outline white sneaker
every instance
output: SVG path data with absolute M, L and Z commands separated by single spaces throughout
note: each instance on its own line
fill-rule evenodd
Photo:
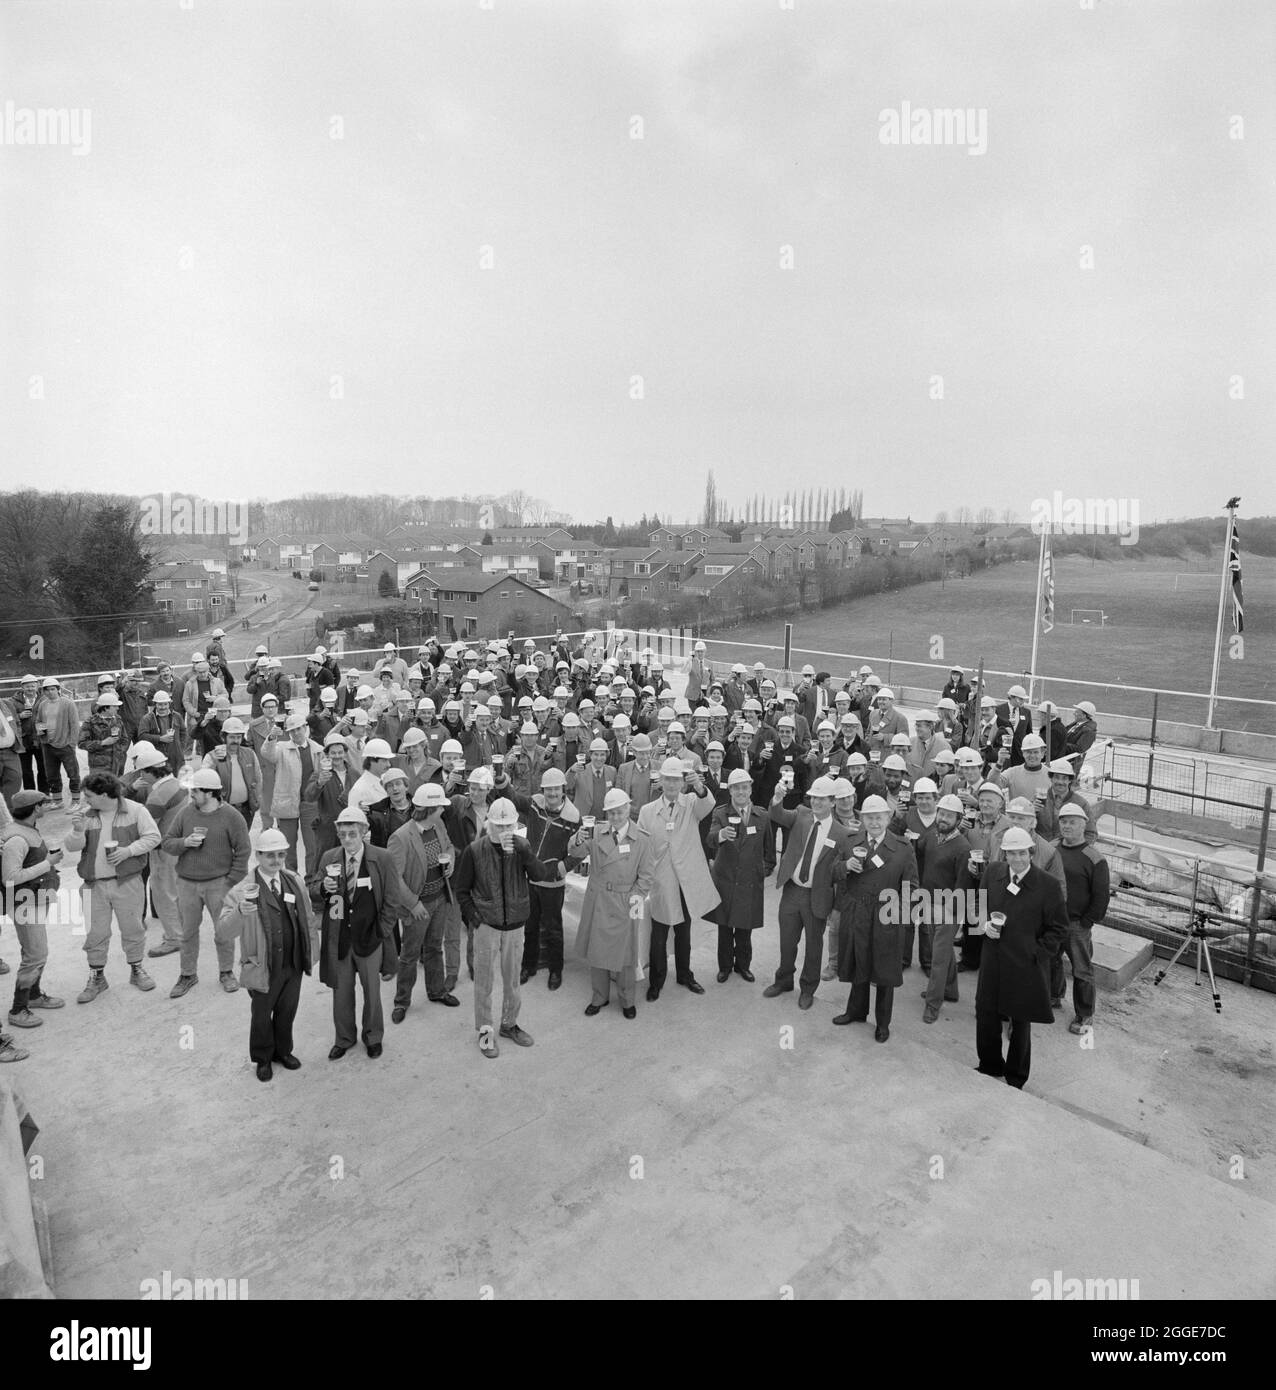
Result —
M 494 1027 L 488 1025 L 480 1029 L 478 1035 L 478 1047 L 485 1057 L 496 1058 L 499 1054 L 499 1046 L 496 1039 Z

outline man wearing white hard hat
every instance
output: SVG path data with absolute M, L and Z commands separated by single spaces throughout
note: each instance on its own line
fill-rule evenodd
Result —
M 592 995 L 585 1015 L 593 1017 L 609 1004 L 612 990 L 617 992 L 625 1019 L 636 1018 L 636 985 L 649 942 L 650 918 L 645 902 L 653 883 L 653 851 L 650 837 L 631 820 L 629 798 L 623 790 L 614 787 L 605 795 L 603 824 L 575 832 L 567 852 L 573 861 L 589 858 L 589 873 L 576 939 L 576 952 L 589 964 Z
M 162 850 L 162 837 L 170 832 L 179 811 L 189 800 L 189 794 L 172 772 L 164 753 L 150 743 L 141 742 L 134 753 L 129 795 L 145 805 L 161 834 L 161 843 L 152 848 L 149 855 L 149 895 L 154 915 L 162 927 L 162 941 L 147 951 L 149 957 L 156 958 L 178 952 L 181 946 L 182 930 L 178 900 L 177 857 Z
M 777 874 L 777 886 L 782 890 L 779 908 L 780 958 L 774 982 L 763 991 L 766 998 L 792 991 L 799 941 L 806 943 L 799 983 L 799 1008 L 810 1009 L 820 980 L 825 928 L 829 913 L 834 909 L 840 861 L 847 856 L 852 836 L 833 814 L 836 786 L 832 778 L 818 777 L 810 786 L 810 807 L 784 808 L 784 783 L 776 783 L 769 811 L 770 820 L 786 829 L 785 843 Z
M 424 782 L 412 793 L 412 819 L 390 836 L 388 850 L 408 894 L 415 899 L 418 906 L 400 917 L 402 942 L 391 1022 L 401 1023 L 409 1009 L 420 963 L 424 970 L 427 1000 L 449 1007 L 459 1007 L 459 1001 L 446 985 L 443 944 L 450 921 L 456 919 L 459 941 L 459 909 L 449 882 L 457 858 L 443 819 L 451 804 L 440 784 Z
M 1010 799 L 1023 798 L 1042 804 L 1046 799 L 1049 788 L 1049 773 L 1044 765 L 1045 741 L 1040 735 L 1031 732 L 1024 735 L 1020 744 L 1021 762 L 1013 764 L 999 773 L 997 779 L 1006 790 Z
M 211 673 L 206 656 L 196 653 L 192 656 L 191 671 L 184 681 L 182 689 L 182 709 L 191 739 L 200 739 L 200 756 L 210 750 L 211 744 L 202 736 L 213 717 L 214 706 L 219 696 L 229 697 L 224 682 Z
M 911 737 L 907 715 L 895 707 L 895 693 L 890 687 L 880 687 L 872 697 L 871 709 L 865 727 L 865 740 L 870 750 L 877 749 L 885 756 L 895 735 L 902 734 Z
M 937 754 L 946 750 L 951 751 L 950 743 L 938 730 L 938 714 L 932 710 L 924 710 L 914 717 L 916 732 L 905 756 L 910 781 L 915 782 L 922 778 L 936 778 L 938 766 L 935 760 Z
M 1005 701 L 995 707 L 996 720 L 1003 730 L 1011 735 L 1011 766 L 1017 766 L 1023 761 L 1021 747 L 1023 739 L 1032 730 L 1031 717 L 1026 689 L 1021 685 L 1016 684 L 1009 687 Z
M 667 758 L 661 765 L 661 797 L 641 808 L 636 824 L 651 838 L 653 854 L 653 880 L 650 903 L 652 921 L 647 1000 L 657 1000 L 668 975 L 668 933 L 674 931 L 675 980 L 694 994 L 704 994 L 691 969 L 691 921 L 707 917 L 719 903 L 719 897 L 708 868 L 698 826 L 714 810 L 714 800 L 705 785 L 701 773 L 675 758 Z
M 1064 946 L 1072 966 L 1074 1016 L 1068 1028 L 1076 1035 L 1092 1026 L 1095 1003 L 1093 964 L 1092 926 L 1104 920 L 1110 899 L 1110 875 L 1108 863 L 1095 845 L 1085 843 L 1086 817 L 1082 807 L 1070 803 L 1062 807 L 1059 814 L 1060 836 L 1059 852 L 1065 873 L 1068 932 Z M 1065 989 L 1061 952 L 1056 952 L 1051 961 L 1051 981 L 1052 1009 L 1056 998 L 1062 1006 Z
M 915 843 L 920 884 L 930 906 L 929 920 L 919 923 L 919 955 L 928 980 L 921 993 L 926 1002 L 922 1021 L 932 1025 L 938 1018 L 944 1001 L 958 1002 L 959 991 L 955 941 L 957 929 L 967 920 L 976 920 L 975 881 L 969 873 L 970 844 L 962 832 L 964 805 L 956 795 L 947 794 L 937 804 L 934 823 Z
M 368 819 L 361 808 L 347 806 L 337 817 L 338 846 L 324 854 L 308 880 L 312 902 L 322 907 L 320 979 L 333 990 L 334 1041 L 328 1060 L 340 1060 L 361 1036 L 369 1059 L 381 1056 L 383 1048 L 384 1025 L 379 980 L 398 974 L 398 964 L 392 932 L 400 916 L 413 916 L 418 902 L 406 889 L 389 852 L 368 844 Z M 355 979 L 359 979 L 363 1000 L 359 1033 L 355 1030 Z
M 708 690 L 709 686 L 713 679 L 712 669 L 707 659 L 705 642 L 697 640 L 687 666 L 688 678 L 685 694 L 693 706 L 699 703 Z
M 260 750 L 263 762 L 274 768 L 273 792 L 269 808 L 270 816 L 289 842 L 288 868 L 298 870 L 297 841 L 300 832 L 304 848 L 307 874 L 313 871 L 316 862 L 315 845 L 315 824 L 318 813 L 315 802 L 303 802 L 303 792 L 313 776 L 323 754 L 322 748 L 310 738 L 306 714 L 299 710 L 286 714 L 283 726 L 276 724 L 269 730 Z
M 607 762 L 611 746 L 602 737 L 593 737 L 588 744 L 585 759 L 576 761 L 565 769 L 567 794 L 581 815 L 600 819 L 603 814 L 603 803 L 607 792 L 616 784 L 616 769 Z
M 82 794 L 77 751 L 80 728 L 80 721 L 75 702 L 69 694 L 62 690 L 56 676 L 43 678 L 35 711 L 36 738 L 40 741 L 49 793 L 56 804 L 61 798 L 63 769 L 67 775 L 71 804 L 77 802 Z
M 556 863 L 567 859 L 569 842 L 583 821 L 577 808 L 566 798 L 566 777 L 557 767 L 547 767 L 541 776 L 539 790 L 529 794 L 510 786 L 505 782 L 498 784 L 498 793 L 512 800 L 525 824 L 528 842 L 537 858 L 545 862 Z M 555 876 L 549 879 L 531 879 L 530 912 L 524 931 L 524 948 L 520 971 L 520 985 L 537 974 L 543 961 L 548 971 L 548 989 L 555 990 L 561 987 L 564 951 L 562 916 L 565 893 L 564 880 Z
M 1039 806 L 1037 829 L 1048 840 L 1060 839 L 1060 813 L 1065 805 L 1074 804 L 1081 807 L 1086 816 L 1085 843 L 1095 844 L 1098 837 L 1097 817 L 1092 802 L 1076 788 L 1076 769 L 1069 758 L 1058 758 L 1048 765 L 1050 794 Z
M 181 998 L 198 982 L 197 969 L 201 927 L 205 907 L 214 926 L 218 920 L 228 891 L 246 876 L 251 850 L 250 836 L 242 814 L 222 802 L 223 784 L 218 772 L 201 767 L 193 776 L 189 801 L 180 808 L 160 842 L 165 853 L 177 856 L 178 904 L 182 927 L 179 977 L 169 997 Z M 220 984 L 225 992 L 234 992 L 238 987 L 233 975 L 234 943 L 216 943 Z
M 500 1036 L 524 1048 L 533 1045 L 533 1037 L 519 1026 L 521 961 L 524 945 L 524 927 L 530 913 L 530 883 L 564 876 L 566 867 L 560 859 L 556 865 L 537 859 L 526 838 L 517 834 L 518 814 L 513 802 L 503 797 L 494 801 L 485 818 L 484 832 L 467 845 L 460 858 L 453 881 L 462 916 L 473 933 L 475 1018 L 479 1049 L 488 1058 L 499 1056 L 492 1006 L 494 975 L 499 967 L 503 984 Z
M 182 731 L 179 718 L 173 708 L 171 695 L 160 688 L 152 694 L 150 708 L 138 725 L 138 738 L 156 748 L 164 757 L 171 772 L 175 775 L 181 772 L 184 762 Z
M 122 774 L 127 758 L 129 741 L 120 712 L 120 698 L 116 692 L 108 689 L 97 696 L 93 712 L 81 728 L 78 745 L 88 753 L 88 771 L 105 771 L 117 776 Z
M 714 808 L 705 840 L 713 882 L 721 900 L 715 912 L 718 924 L 718 983 L 726 982 L 733 971 L 751 984 L 755 978 L 751 970 L 753 932 L 764 925 L 763 901 L 765 881 L 776 867 L 773 824 L 766 812 L 752 805 L 753 783 L 749 772 L 737 767 L 727 777 L 728 802 Z
M 380 776 L 392 765 L 394 754 L 392 749 L 386 741 L 373 737 L 364 744 L 362 752 L 362 773 L 351 787 L 347 795 L 347 805 L 363 810 L 384 798 L 385 793 Z
M 39 703 L 39 682 L 36 676 L 29 674 L 23 676 L 12 701 L 0 701 L 0 708 L 6 709 L 14 727 L 15 735 L 13 746 L 19 763 L 20 784 L 24 789 L 48 792 L 48 784 L 36 728 L 36 710 Z
M 1096 712 L 1093 703 L 1082 699 L 1073 707 L 1074 721 L 1065 729 L 1065 754 L 1073 763 L 1075 769 L 1080 769 L 1085 753 L 1093 746 L 1097 733 Z
M 1065 898 L 1055 879 L 1032 865 L 1033 840 L 1027 832 L 1014 827 L 1002 838 L 1003 862 L 989 864 L 981 879 L 985 908 L 985 931 L 976 996 L 976 1041 L 980 1073 L 1004 1079 L 1011 1087 L 1022 1088 L 1030 1075 L 1032 1022 L 1053 1023 L 1047 975 L 1051 955 L 1068 934 L 1068 919 Z M 1011 1031 L 1004 1061 L 1002 1050 L 1002 1018 L 1010 1019 Z
M 1053 877 L 1062 890 L 1067 888 L 1062 863 L 1057 848 L 1036 831 L 1037 809 L 1034 803 L 1026 798 L 1020 797 L 1009 800 L 992 838 L 989 856 L 989 862 L 997 862 L 1004 857 L 1002 846 L 1004 836 L 1011 828 L 1016 827 L 1027 832 L 1033 842 L 1033 865 Z
M 279 830 L 267 829 L 257 838 L 255 871 L 228 891 L 215 924 L 215 941 L 233 951 L 235 939 L 239 939 L 241 967 L 239 983 L 250 995 L 249 1053 L 259 1081 L 271 1081 L 275 1061 L 290 1071 L 302 1066 L 293 1049 L 293 1027 L 300 999 L 302 978 L 312 972 L 311 935 L 314 925 L 306 889 L 301 877 L 285 868 L 289 842 Z
M 221 779 L 223 803 L 237 809 L 245 820 L 246 826 L 251 827 L 260 803 L 261 785 L 260 767 L 255 752 L 246 743 L 247 726 L 235 715 L 224 721 L 222 728 L 223 742 L 204 758 L 202 766 L 216 771 Z
M 891 811 L 883 797 L 869 796 L 860 808 L 861 828 L 841 857 L 837 906 L 839 914 L 839 979 L 851 985 L 846 1010 L 832 1021 L 841 1025 L 867 1021 L 871 985 L 874 989 L 875 1040 L 881 1043 L 888 1041 L 895 989 L 903 984 L 903 907 L 920 880 L 913 844 L 888 830 Z

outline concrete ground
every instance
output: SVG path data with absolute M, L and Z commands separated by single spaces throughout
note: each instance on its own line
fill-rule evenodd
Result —
M 755 942 L 757 984 L 715 982 L 714 928 L 695 926 L 693 964 L 705 996 L 673 986 L 627 1022 L 616 1004 L 589 1019 L 587 971 L 570 955 L 581 888 L 572 880 L 564 988 L 549 994 L 543 972 L 524 988 L 522 1020 L 537 1044 L 484 1060 L 474 1044 L 471 985 L 462 975 L 459 1010 L 417 1001 L 402 1026 L 389 1025 L 381 1059 L 357 1051 L 330 1063 L 331 994 L 312 977 L 303 990 L 296 1049 L 304 1068 L 259 1084 L 247 1058 L 248 997 L 220 991 L 206 923 L 199 986 L 181 1002 L 167 999 L 178 958 L 148 962 L 159 988 L 145 996 L 131 987 L 116 941 L 107 970 L 111 990 L 87 1007 L 73 1002 L 86 974 L 79 937 L 57 930 L 45 983 L 69 1003 L 22 1037 L 31 1059 L 6 1069 L 40 1124 L 38 1193 L 49 1208 L 57 1294 L 132 1298 L 145 1278 L 245 1279 L 247 1297 L 855 1297 L 1028 1297 L 1037 1277 L 1138 1278 L 1141 1297 L 1269 1297 L 1276 1293 L 1276 1182 L 1271 997 L 1224 982 L 1221 1017 L 1183 968 L 1155 990 L 1146 975 L 1122 997 L 1101 996 L 1092 1051 L 1059 1024 L 1034 1027 L 1033 1077 L 1022 1094 L 974 1072 L 973 975 L 961 975 L 962 998 L 932 1027 L 921 1024 L 920 972 L 907 971 L 888 1044 L 877 1045 L 868 1026 L 832 1027 L 846 987 L 823 983 L 811 1011 L 760 995 L 778 959 L 774 892 Z M 11 928 L 5 927 L 3 955 L 16 962 Z

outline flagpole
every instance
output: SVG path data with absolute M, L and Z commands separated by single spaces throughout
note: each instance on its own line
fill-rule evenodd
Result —
M 1226 599 L 1236 510 L 1235 502 L 1228 503 L 1228 522 L 1223 550 L 1223 561 L 1210 691 L 1207 715 L 1206 728 L 1212 730 L 1216 700 Z
M 1035 684 L 1037 667 L 1038 647 L 1041 624 L 1041 609 L 1046 547 L 1048 531 L 1048 524 L 1043 521 L 1037 580 L 1036 601 L 1034 612 L 1033 639 L 1030 670 L 1029 695 L 1029 703 L 1030 707 L 1029 720 L 1031 728 L 1031 708 L 1035 703 Z

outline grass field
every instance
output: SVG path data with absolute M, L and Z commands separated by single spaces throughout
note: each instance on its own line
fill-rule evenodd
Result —
M 1040 638 L 1037 673 L 1046 677 L 1046 694 L 1062 703 L 1090 697 L 1102 711 L 1150 716 L 1152 696 L 1108 688 L 1115 683 L 1208 694 L 1219 590 L 1219 572 L 1190 571 L 1177 561 L 1092 562 L 1069 556 L 1056 562 L 1054 630 Z M 836 652 L 865 657 L 883 678 L 907 684 L 936 684 L 934 677 L 906 662 L 958 662 L 972 672 L 982 658 L 990 670 L 1025 672 L 1030 665 L 1036 569 L 1033 563 L 1011 563 L 961 579 L 929 583 L 794 617 L 794 667 L 806 661 L 843 675 L 850 667 L 814 654 Z M 1276 734 L 1276 709 L 1227 701 L 1225 695 L 1276 701 L 1276 560 L 1250 556 L 1244 560 L 1246 623 L 1243 659 L 1229 659 L 1230 611 L 1225 623 L 1216 725 Z M 714 663 L 761 660 L 777 666 L 780 659 L 768 647 L 783 646 L 783 618 L 717 633 L 708 650 Z M 1161 696 L 1159 717 L 1203 724 L 1207 700 L 1180 696 Z M 1103 609 L 1108 625 L 1068 625 L 1072 608 Z M 997 677 L 993 692 L 1004 692 L 1006 679 Z M 1086 681 L 1086 691 L 1063 680 Z

